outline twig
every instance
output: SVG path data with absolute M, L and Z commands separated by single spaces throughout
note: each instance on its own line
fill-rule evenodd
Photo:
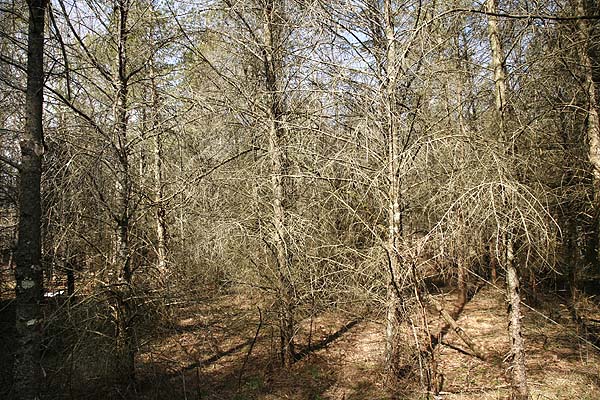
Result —
M 488 16 L 493 16 L 502 18 L 515 19 L 545 20 L 562 21 L 587 20 L 595 20 L 600 19 L 600 15 L 585 15 L 565 16 L 538 14 L 514 14 L 502 12 L 491 12 L 483 10 L 478 9 L 466 8 L 457 8 L 449 11 L 454 12 L 464 12 L 476 14 L 480 14 Z

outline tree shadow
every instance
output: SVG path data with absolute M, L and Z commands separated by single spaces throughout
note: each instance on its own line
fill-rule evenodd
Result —
M 335 332 L 328 335 L 323 339 L 313 345 L 307 347 L 299 352 L 295 354 L 295 360 L 298 361 L 304 358 L 310 354 L 319 350 L 323 349 L 349 331 L 361 321 L 361 319 L 356 319 L 347 323 Z
M 193 370 L 209 366 L 220 360 L 222 358 L 226 356 L 231 355 L 249 345 L 252 343 L 253 339 L 250 339 L 245 341 L 226 350 L 219 352 L 208 358 L 188 365 L 177 371 L 171 373 L 166 376 L 168 379 L 173 378 L 179 376 L 184 372 Z
M 203 360 L 188 365 L 175 371 L 155 371 L 148 374 L 144 380 L 139 383 L 135 399 L 191 399 L 200 398 L 206 400 L 255 400 L 267 398 L 287 398 L 291 396 L 304 399 L 322 399 L 325 392 L 335 384 L 337 378 L 325 358 L 319 357 L 312 359 L 308 362 L 298 362 L 287 370 L 279 366 L 275 355 L 269 352 L 267 340 L 258 340 L 255 351 L 246 364 L 243 360 L 246 354 L 244 348 L 250 345 L 253 340 L 248 340 Z M 152 366 L 140 366 L 149 370 Z

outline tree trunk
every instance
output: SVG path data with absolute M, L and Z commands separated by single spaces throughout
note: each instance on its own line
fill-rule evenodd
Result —
M 600 266 L 600 117 L 598 107 L 598 95 L 597 86 L 594 80 L 593 67 L 593 59 L 590 53 L 591 39 L 591 28 L 588 20 L 582 19 L 577 19 L 577 28 L 580 40 L 579 51 L 579 55 L 584 77 L 584 85 L 587 97 L 587 108 L 586 133 L 588 145 L 588 158 L 592 168 L 592 179 L 593 199 L 596 219 L 594 247 L 595 247 L 595 262 Z M 582 15 L 595 14 L 588 5 L 585 0 L 576 0 L 575 6 L 577 15 Z
M 286 206 L 289 202 L 291 182 L 288 173 L 288 160 L 284 146 L 286 130 L 283 124 L 284 112 L 284 100 L 280 91 L 280 85 L 282 62 L 281 48 L 282 6 L 277 0 L 269 0 L 264 8 L 263 43 L 263 57 L 266 89 L 268 96 L 267 113 L 269 152 L 271 160 L 271 175 L 272 203 L 272 221 L 274 229 L 272 239 L 277 264 L 279 304 L 280 332 L 281 346 L 280 350 L 283 366 L 288 367 L 293 363 L 295 356 L 294 336 L 295 332 L 293 290 L 289 275 L 293 258 L 289 245 L 289 237 L 286 216 Z
M 66 262 L 67 291 L 68 295 L 72 302 L 75 291 L 75 271 L 77 259 L 71 259 Z
M 521 320 L 522 316 L 519 289 L 519 280 L 517 270 L 514 265 L 513 242 L 511 237 L 506 248 L 507 255 L 506 276 L 508 301 L 509 307 L 509 334 L 511 343 L 511 347 L 513 386 L 513 399 L 518 400 L 525 400 L 529 399 L 529 392 L 527 380 L 524 343 L 522 335 L 522 324 Z
M 165 284 L 164 280 L 167 270 L 167 233 L 166 210 L 163 201 L 164 195 L 163 162 L 164 156 L 162 135 L 159 129 L 159 97 L 154 68 L 152 68 L 151 86 L 152 96 L 152 108 L 151 112 L 152 130 L 155 139 L 154 158 L 154 178 L 155 192 L 156 214 L 157 252 L 157 266 L 161 279 Z
M 40 398 L 42 379 L 41 361 L 42 315 L 40 304 L 42 294 L 43 276 L 41 262 L 41 186 L 42 160 L 44 151 L 43 130 L 43 102 L 44 68 L 43 62 L 45 15 L 48 0 L 28 0 L 29 12 L 27 74 L 26 105 L 26 125 L 20 141 L 21 157 L 19 191 L 19 218 L 15 276 L 16 284 L 16 321 L 17 343 L 14 371 L 14 398 L 26 400 Z
M 498 276 L 497 278 L 497 273 L 498 257 L 496 253 L 495 246 L 489 245 L 487 251 L 488 249 L 487 255 L 488 253 L 489 261 L 490 279 L 493 284 L 497 283 Z
M 384 31 L 386 42 L 385 99 L 387 113 L 386 118 L 387 129 L 386 136 L 388 156 L 387 160 L 388 166 L 387 176 L 388 180 L 388 221 L 387 244 L 388 260 L 387 307 L 386 330 L 386 365 L 391 378 L 397 377 L 400 366 L 401 353 L 399 333 L 398 333 L 401 321 L 401 311 L 402 302 L 400 289 L 398 285 L 402 266 L 401 257 L 399 253 L 399 246 L 402 233 L 402 211 L 400 207 L 401 193 L 399 172 L 400 145 L 397 123 L 397 101 L 396 97 L 397 81 L 399 70 L 397 56 L 394 21 L 391 0 L 384 0 Z
M 125 384 L 129 384 L 135 382 L 135 349 L 131 321 L 131 296 L 133 271 L 131 263 L 130 230 L 131 211 L 130 206 L 132 187 L 130 172 L 128 136 L 127 132 L 128 124 L 128 86 L 127 63 L 127 46 L 128 30 L 127 26 L 129 7 L 129 0 L 119 0 L 116 5 L 117 31 L 117 42 L 118 46 L 117 59 L 117 72 L 115 82 L 116 91 L 115 102 L 115 149 L 118 160 L 117 173 L 117 246 L 116 267 L 118 271 L 119 281 L 114 285 L 115 301 L 116 347 L 117 353 L 118 371 Z
M 467 302 L 468 292 L 468 273 L 467 264 L 464 257 L 459 254 L 457 262 L 457 296 L 454 311 L 453 309 L 452 315 L 455 319 L 459 316 Z
M 504 191 L 502 195 L 505 209 L 509 211 L 504 222 L 501 247 L 503 255 L 502 260 L 506 270 L 506 281 L 508 293 L 509 334 L 511 345 L 512 363 L 511 367 L 513 383 L 513 389 L 512 398 L 520 400 L 529 399 L 529 392 L 526 373 L 525 353 L 522 335 L 522 315 L 520 306 L 519 279 L 514 258 L 514 234 L 512 226 L 514 204 L 511 196 Z M 488 0 L 486 4 L 486 11 L 490 13 L 488 17 L 488 30 L 492 56 L 492 66 L 494 75 L 495 91 L 496 120 L 499 126 L 500 138 L 503 143 L 508 162 L 508 169 L 512 168 L 516 149 L 513 138 L 508 135 L 506 131 L 505 121 L 510 121 L 510 110 L 507 103 L 507 75 L 504 52 L 501 40 L 497 17 L 493 15 L 497 13 L 498 0 Z M 510 178 L 514 178 L 514 174 L 510 171 Z

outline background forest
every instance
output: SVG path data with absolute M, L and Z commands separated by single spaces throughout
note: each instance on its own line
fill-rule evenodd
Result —
M 600 399 L 600 265 L 600 4 L 595 0 L 244 0 L 27 0 L 0 0 L 0 397 L 19 399 L 498 399 Z

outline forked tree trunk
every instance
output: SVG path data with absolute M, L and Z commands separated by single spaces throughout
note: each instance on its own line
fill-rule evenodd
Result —
M 41 184 L 42 160 L 44 151 L 43 130 L 43 97 L 44 75 L 43 61 L 45 16 L 47 0 L 28 0 L 29 12 L 27 73 L 26 106 L 26 125 L 20 140 L 21 157 L 19 191 L 19 218 L 15 276 L 16 282 L 16 321 L 17 343 L 14 371 L 14 398 L 26 400 L 40 399 L 42 378 L 41 361 L 42 313 L 40 305 L 42 294 L 43 276 L 41 262 Z
M 512 226 L 512 209 L 514 205 L 511 196 L 504 191 L 503 196 L 504 207 L 510 211 L 506 217 L 501 237 L 502 241 L 501 247 L 503 254 L 502 259 L 506 272 L 507 297 L 509 320 L 509 335 L 511 346 L 511 368 L 513 384 L 512 399 L 524 400 L 529 398 L 529 392 L 526 372 L 524 343 L 522 336 L 522 314 L 520 305 L 519 282 L 518 272 L 515 266 L 514 251 L 514 234 Z M 496 121 L 499 127 L 500 137 L 505 148 L 505 153 L 510 164 L 513 160 L 515 155 L 514 139 L 507 134 L 505 122 L 511 119 L 507 101 L 507 74 L 505 62 L 505 57 L 498 25 L 498 19 L 495 15 L 498 10 L 498 0 L 487 0 L 486 11 L 491 14 L 488 17 L 488 29 L 492 58 L 492 66 L 494 75 L 495 91 Z
M 263 57 L 266 88 L 268 96 L 267 112 L 269 152 L 271 160 L 272 217 L 273 228 L 272 243 L 274 248 L 278 283 L 280 336 L 281 344 L 280 352 L 283 366 L 289 367 L 295 359 L 295 348 L 294 344 L 295 328 L 293 289 L 289 274 L 293 260 L 293 255 L 290 250 L 288 230 L 286 216 L 286 206 L 290 199 L 291 183 L 288 174 L 288 161 L 285 149 L 286 131 L 283 121 L 284 117 L 284 100 L 281 94 L 280 84 L 282 64 L 281 43 L 282 39 L 283 7 L 279 0 L 268 0 L 264 7 L 263 40 Z

